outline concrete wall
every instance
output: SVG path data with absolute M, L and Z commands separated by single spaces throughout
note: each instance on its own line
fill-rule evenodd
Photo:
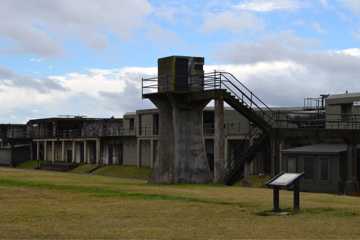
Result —
M 13 162 L 13 166 L 15 166 L 23 162 L 31 160 L 30 159 L 30 146 L 28 145 L 15 146 L 13 149 L 13 157 L 14 155 Z M 11 166 L 11 148 L 9 147 L 1 147 L 0 150 L 0 166 Z
M 224 134 L 227 135 L 243 135 L 248 133 L 249 131 L 249 122 L 246 118 L 236 111 L 232 109 L 225 109 L 224 112 Z
M 126 165 L 137 165 L 137 138 L 133 136 L 134 137 L 128 136 L 130 137 L 124 137 L 123 140 L 123 164 Z
M 0 165 L 3 166 L 10 166 L 11 160 L 11 152 L 10 148 L 0 148 Z

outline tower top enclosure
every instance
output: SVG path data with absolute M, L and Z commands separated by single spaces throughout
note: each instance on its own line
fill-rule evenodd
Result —
M 170 57 L 158 58 L 158 92 L 174 91 L 179 92 L 200 91 L 204 90 L 204 72 L 203 68 L 204 62 L 204 57 L 174 56 L 168 56 Z

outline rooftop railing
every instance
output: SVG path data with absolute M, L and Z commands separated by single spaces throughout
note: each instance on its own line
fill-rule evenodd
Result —
M 111 128 L 107 129 L 93 130 L 86 130 L 82 131 L 81 129 L 61 130 L 55 131 L 14 131 L 8 130 L 10 131 L 0 131 L 0 139 L 26 138 L 67 138 L 90 137 L 101 137 L 132 136 L 136 136 L 136 129 L 131 129 L 119 128 L 117 129 Z

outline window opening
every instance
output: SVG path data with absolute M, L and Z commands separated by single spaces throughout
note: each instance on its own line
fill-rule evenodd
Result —
M 320 160 L 320 180 L 323 181 L 330 181 L 330 161 L 329 157 L 321 157 Z

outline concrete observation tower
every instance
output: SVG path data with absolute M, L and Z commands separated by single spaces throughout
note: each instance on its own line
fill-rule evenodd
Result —
M 212 97 L 201 97 L 204 90 L 204 58 L 199 57 L 171 56 L 158 59 L 158 71 L 157 84 L 157 92 L 145 94 L 143 94 L 143 98 L 148 98 L 155 104 L 159 111 L 159 125 L 157 154 L 151 175 L 149 179 L 149 183 L 162 184 L 202 183 L 211 183 L 213 180 L 207 160 L 204 142 L 203 131 L 203 109 L 212 99 Z M 217 173 L 220 168 L 216 168 Z M 223 156 L 221 160 L 223 163 Z

